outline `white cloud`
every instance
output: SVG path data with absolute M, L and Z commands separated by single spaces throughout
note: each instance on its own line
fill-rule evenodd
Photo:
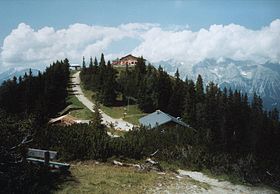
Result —
M 259 30 L 254 31 L 239 25 L 232 24 L 223 26 L 224 25 L 213 25 L 208 28 L 210 29 L 200 29 L 199 31 L 195 32 L 188 30 L 175 31 L 169 30 L 170 31 L 163 30 L 159 27 L 151 29 L 142 35 L 143 41 L 138 47 L 133 50 L 134 54 L 144 56 L 152 61 L 157 62 L 161 60 L 175 59 L 179 61 L 183 61 L 187 64 L 195 63 L 206 58 L 214 58 L 227 57 L 239 60 L 254 60 L 258 62 L 272 61 L 276 62 L 280 62 L 280 20 L 278 19 L 273 21 L 270 25 Z
M 150 28 L 155 26 L 154 24 L 142 23 L 130 23 L 121 25 L 116 27 L 92 26 L 77 23 L 72 25 L 65 29 L 56 30 L 51 27 L 45 27 L 36 31 L 28 25 L 24 23 L 22 23 L 5 38 L 2 48 L 1 56 L 0 58 L 4 67 L 21 66 L 32 66 L 40 64 L 44 64 L 47 65 L 53 61 L 62 59 L 66 57 L 70 59 L 71 62 L 76 63 L 80 63 L 83 55 L 87 58 L 91 56 L 98 56 L 108 48 L 110 44 L 116 41 L 119 41 L 125 38 L 138 38 L 140 33 L 142 33 Z
M 280 62 L 280 20 L 276 19 L 268 26 L 264 27 L 259 30 L 251 30 L 239 25 L 234 24 L 224 25 L 213 25 L 206 29 L 201 29 L 195 32 L 190 30 L 187 26 L 168 28 L 163 28 L 157 24 L 143 23 L 133 23 L 123 24 L 115 27 L 97 26 L 92 26 L 77 23 L 69 26 L 68 28 L 56 30 L 51 27 L 46 27 L 36 30 L 24 23 L 19 24 L 4 40 L 0 57 L 3 67 L 22 66 L 47 65 L 53 61 L 58 59 L 69 58 L 72 63 L 80 63 L 82 57 L 99 56 L 101 52 L 105 52 L 108 59 L 119 56 L 124 53 L 121 50 L 115 53 L 106 53 L 106 50 L 114 43 L 123 42 L 126 38 L 130 38 L 140 40 L 140 44 L 130 52 L 136 55 L 142 55 L 149 60 L 153 62 L 172 59 L 185 62 L 185 64 L 193 64 L 205 58 L 214 58 L 227 57 L 239 60 L 254 60 L 260 62 L 269 61 Z

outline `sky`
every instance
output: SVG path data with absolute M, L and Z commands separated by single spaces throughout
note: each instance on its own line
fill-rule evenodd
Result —
M 12 67 L 34 67 L 41 68 L 58 59 L 69 58 L 71 63 L 80 63 L 83 55 L 87 59 L 91 56 L 99 56 L 103 51 L 107 59 L 112 59 L 131 53 L 138 56 L 142 55 L 150 61 L 155 62 L 166 60 L 184 61 L 187 66 L 208 58 L 228 57 L 238 60 L 253 60 L 261 63 L 267 61 L 280 62 L 280 0 L 229 0 L 225 1 L 217 0 L 203 0 L 197 1 L 181 0 L 114 0 L 98 0 L 94 1 L 84 0 L 77 1 L 73 0 L 51 0 L 47 1 L 27 0 L 0 0 L 0 72 Z

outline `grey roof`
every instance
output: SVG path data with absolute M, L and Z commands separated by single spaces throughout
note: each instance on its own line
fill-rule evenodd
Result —
M 182 121 L 170 115 L 159 110 L 156 111 L 139 119 L 140 124 L 147 127 L 153 128 L 157 126 L 159 126 L 172 121 L 172 122 L 176 123 L 185 127 L 188 127 L 188 125 Z

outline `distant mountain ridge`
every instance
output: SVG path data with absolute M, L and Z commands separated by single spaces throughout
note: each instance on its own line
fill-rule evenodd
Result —
M 24 76 L 25 73 L 29 74 L 29 72 L 30 68 L 11 68 L 6 71 L 1 73 L 0 76 L 0 84 L 1 84 L 6 80 L 12 79 L 14 76 L 18 78 L 18 77 L 23 76 Z M 40 70 L 35 69 L 31 69 L 33 75 L 36 76 L 38 75 L 39 71 Z
M 209 83 L 211 81 L 218 84 L 221 88 L 225 87 L 235 89 L 248 93 L 249 97 L 256 93 L 262 97 L 264 104 L 265 108 L 270 109 L 274 107 L 280 108 L 280 64 L 267 62 L 263 64 L 259 64 L 253 61 L 239 61 L 227 58 L 221 58 L 217 60 L 215 59 L 206 59 L 200 62 L 195 64 L 189 68 L 184 67 L 184 64 L 173 61 L 160 62 L 155 66 L 161 65 L 168 72 L 172 74 L 179 68 L 180 74 L 184 77 L 186 76 L 190 79 L 196 80 L 199 73 L 202 76 L 205 83 Z

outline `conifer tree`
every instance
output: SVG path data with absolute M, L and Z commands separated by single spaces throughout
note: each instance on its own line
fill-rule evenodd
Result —
M 194 82 L 191 80 L 187 80 L 186 97 L 185 95 L 184 106 L 184 110 L 183 117 L 184 121 L 193 127 L 196 127 L 196 120 L 197 115 L 196 110 L 196 94 Z
M 196 91 L 196 96 L 197 100 L 196 98 L 197 103 L 203 103 L 204 101 L 204 92 L 203 81 L 201 75 L 198 75 L 195 87 Z
M 158 71 L 157 89 L 158 91 L 158 109 L 162 110 L 166 112 L 167 112 L 167 106 L 171 96 L 172 89 L 172 85 L 171 80 L 168 74 L 163 70 L 161 66 L 159 66 Z
M 94 111 L 92 120 L 91 124 L 95 130 L 96 129 L 104 130 L 104 125 L 102 123 L 102 117 L 100 111 L 99 112 L 100 106 L 99 104 L 96 100 L 94 107 L 93 106 Z
M 96 57 L 95 56 L 94 62 L 94 66 L 97 67 L 98 66 L 98 62 Z
M 173 91 L 168 104 L 168 112 L 172 115 L 176 117 L 178 117 L 182 115 L 184 105 L 184 101 L 185 89 L 183 84 L 180 78 L 179 72 L 178 68 L 175 74 L 175 82 L 173 87 Z
M 85 57 L 83 56 L 82 64 L 82 68 L 85 69 L 86 68 Z
M 115 102 L 117 94 L 116 93 L 116 75 L 115 71 L 111 65 L 110 61 L 108 61 L 108 63 L 104 73 L 104 75 L 106 78 L 104 81 L 103 86 L 101 90 L 101 94 L 100 99 L 101 97 L 101 103 L 102 101 L 104 105 L 108 106 L 112 106 Z
M 92 57 L 90 57 L 90 61 L 89 66 L 90 73 L 93 73 L 93 61 Z

